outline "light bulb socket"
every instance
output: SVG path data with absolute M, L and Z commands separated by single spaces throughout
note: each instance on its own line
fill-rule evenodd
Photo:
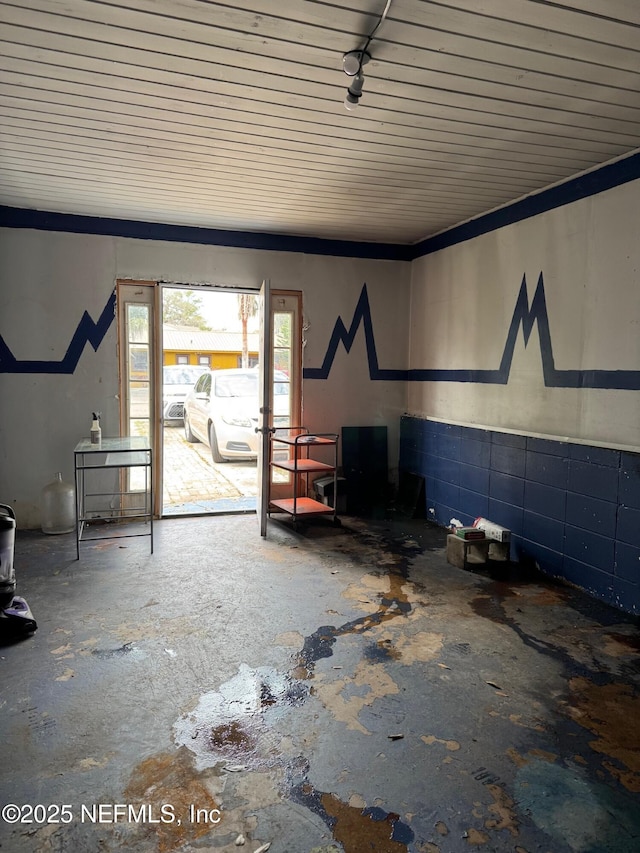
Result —
M 348 95 L 358 99 L 361 97 L 363 91 L 364 81 L 364 74 L 358 74 L 353 80 L 348 89 Z
M 359 74 L 360 74 L 363 66 L 368 63 L 371 57 L 367 51 L 357 50 L 353 50 L 343 54 L 343 69 L 347 76 L 354 77 Z
M 363 91 L 364 81 L 364 76 L 360 71 L 354 78 L 346 93 L 345 103 L 344 101 L 346 109 L 353 110 L 358 106 Z

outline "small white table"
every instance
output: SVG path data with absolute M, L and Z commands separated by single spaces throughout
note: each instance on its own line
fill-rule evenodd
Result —
M 74 448 L 74 459 L 76 502 L 76 534 L 77 560 L 80 555 L 80 542 L 101 539 L 149 536 L 153 554 L 153 455 L 148 437 L 134 437 L 102 438 L 100 444 L 92 444 L 89 438 L 82 439 Z M 91 479 L 97 472 L 118 469 L 118 488 L 110 491 L 91 491 Z M 93 524 L 110 525 L 113 521 L 118 524 L 118 530 L 110 529 L 108 533 L 92 532 L 93 535 L 86 535 L 86 528 Z M 130 483 L 131 472 L 133 468 L 142 470 L 143 489 L 132 489 Z M 123 532 L 120 523 L 124 523 L 124 531 L 134 521 L 142 522 L 149 527 L 142 532 Z M 96 508 L 87 509 L 87 498 L 96 501 Z M 111 502 L 106 506 L 100 503 L 107 498 Z

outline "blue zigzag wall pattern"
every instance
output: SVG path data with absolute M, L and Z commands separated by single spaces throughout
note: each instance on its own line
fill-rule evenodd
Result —
M 366 284 L 364 284 L 348 330 L 341 317 L 337 318 L 321 368 L 304 368 L 304 379 L 325 379 L 329 376 L 338 348 L 341 343 L 349 354 L 359 328 L 363 326 L 370 379 L 387 381 L 456 382 L 507 385 L 509 378 L 517 337 L 521 326 L 526 347 L 535 323 L 537 323 L 544 383 L 547 387 L 640 390 L 640 370 L 560 370 L 555 367 L 544 288 L 543 276 L 540 272 L 532 303 L 528 302 L 526 275 L 522 279 L 499 367 L 495 369 L 392 369 L 379 367 L 372 319 Z M 115 317 L 115 293 L 113 291 L 97 322 L 85 311 L 78 325 L 63 359 L 58 361 L 17 360 L 0 335 L 0 373 L 45 374 L 73 374 L 88 342 L 96 352 Z
M 114 290 L 96 323 L 86 311 L 83 313 L 72 339 L 62 360 L 52 361 L 17 360 L 5 343 L 4 339 L 0 335 L 0 373 L 39 374 L 73 374 L 81 357 L 87 343 L 97 350 L 114 320 L 115 314 L 116 295 Z
M 544 288 L 543 276 L 540 272 L 535 293 L 530 307 L 528 301 L 526 275 L 522 280 L 508 332 L 500 364 L 497 369 L 410 369 L 408 370 L 379 368 L 369 301 L 365 283 L 362 289 L 349 330 L 339 316 L 336 321 L 321 368 L 305 368 L 304 379 L 326 379 L 329 375 L 340 342 L 349 353 L 361 324 L 363 324 L 370 380 L 390 380 L 475 383 L 504 385 L 508 383 L 518 332 L 522 325 L 525 347 L 529 341 L 534 323 L 537 323 L 544 382 L 547 387 L 570 388 L 590 388 L 632 390 L 640 390 L 640 370 L 560 370 L 555 367 Z

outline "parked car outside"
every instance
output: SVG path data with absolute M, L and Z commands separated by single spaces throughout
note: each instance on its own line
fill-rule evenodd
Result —
M 192 389 L 198 378 L 209 368 L 199 365 L 164 365 L 163 370 L 163 420 L 166 425 L 176 426 L 182 424 L 183 420 L 184 402 L 188 392 Z
M 184 434 L 188 442 L 201 441 L 210 447 L 213 461 L 217 463 L 224 462 L 235 458 L 256 459 L 260 437 L 256 430 L 259 418 L 259 374 L 257 369 L 247 369 L 209 370 L 199 378 L 195 386 L 187 395 L 184 406 Z M 274 386 L 274 426 L 289 426 L 289 384 L 286 375 L 276 372 Z

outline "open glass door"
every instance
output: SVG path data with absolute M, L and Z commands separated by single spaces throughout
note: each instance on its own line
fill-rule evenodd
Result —
M 296 291 L 271 290 L 267 282 L 263 287 L 261 306 L 260 388 L 262 396 L 260 403 L 261 454 L 259 460 L 259 492 L 258 507 L 261 535 L 266 535 L 266 526 L 270 501 L 289 496 L 293 493 L 293 474 L 279 467 L 271 467 L 273 452 L 289 455 L 292 447 L 277 443 L 277 431 L 301 425 L 301 376 L 302 370 L 301 293 Z M 276 432 L 275 442 L 271 437 Z
M 267 522 L 270 497 L 270 476 L 272 413 L 272 376 L 273 372 L 272 357 L 273 323 L 272 318 L 269 280 L 265 279 L 262 284 L 260 292 L 260 332 L 259 355 L 259 421 L 256 430 L 260 435 L 260 441 L 258 447 L 258 517 L 261 537 L 265 537 L 267 532 Z

